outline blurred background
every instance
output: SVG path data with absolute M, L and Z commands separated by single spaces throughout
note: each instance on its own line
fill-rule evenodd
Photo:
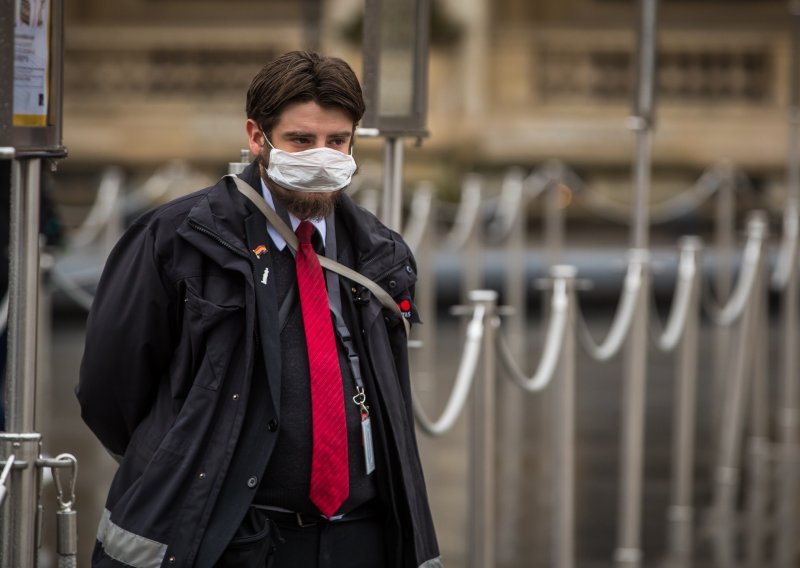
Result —
M 45 176 L 47 213 L 42 217 L 50 237 L 45 260 L 55 267 L 47 283 L 40 350 L 42 361 L 37 421 L 49 453 L 72 452 L 79 458 L 80 566 L 86 564 L 114 465 L 80 421 L 72 390 L 77 381 L 87 306 L 106 253 L 126 224 L 147 208 L 215 182 L 246 146 L 244 98 L 251 78 L 271 58 L 291 49 L 312 49 L 345 59 L 361 77 L 364 3 L 358 0 L 68 0 L 65 4 L 63 133 L 70 156 Z M 635 96 L 637 3 L 633 0 L 431 0 L 427 138 L 405 140 L 404 199 L 406 217 L 413 218 L 412 198 L 420 187 L 430 188 L 438 205 L 429 225 L 442 234 L 456 224 L 469 180 L 480 179 L 482 204 L 478 224 L 490 225 L 511 171 L 523 176 L 559 167 L 555 207 L 566 225 L 558 245 L 583 279 L 580 297 L 586 320 L 597 338 L 612 324 L 625 277 L 632 189 L 633 136 L 627 125 Z M 731 219 L 738 259 L 748 210 L 764 210 L 775 249 L 786 204 L 793 67 L 789 8 L 786 0 L 661 0 L 659 10 L 657 109 L 652 152 L 654 314 L 667 315 L 677 279 L 678 238 L 691 233 L 712 242 L 718 237 L 719 211 L 708 188 L 723 179 L 734 196 Z M 533 282 L 544 275 L 555 251 L 544 233 L 550 213 L 542 199 L 523 201 L 523 257 L 511 257 L 502 241 L 484 240 L 481 246 L 454 254 L 432 241 L 428 269 L 433 280 L 428 316 L 437 346 L 436 356 L 413 355 L 423 404 L 435 415 L 450 395 L 464 343 L 463 317 L 451 315 L 450 306 L 461 303 L 470 265 L 481 265 L 474 283 L 499 289 L 502 304 L 510 295 L 503 267 L 522 258 L 528 283 L 520 328 L 527 341 L 519 354 L 524 368 L 535 368 L 544 339 L 548 308 Z M 622 360 L 601 364 L 580 353 L 577 360 L 576 558 L 578 567 L 612 566 L 618 545 Z M 518 470 L 504 473 L 497 487 L 497 529 L 496 563 L 503 567 L 553 566 L 552 479 L 546 438 L 553 420 L 548 392 L 528 397 L 509 425 L 523 445 L 498 451 L 498 464 L 513 455 Z M 642 540 L 644 566 L 667 566 L 674 359 L 649 346 Z M 420 440 L 445 566 L 470 565 L 468 536 L 469 416 L 461 416 L 447 435 Z M 732 568 L 712 561 L 707 513 L 712 501 L 715 426 L 714 331 L 705 319 L 699 335 L 697 457 L 695 565 Z M 360 137 L 354 153 L 361 169 L 354 183 L 355 197 L 369 206 L 382 183 L 383 140 Z M 772 293 L 765 325 L 770 362 L 780 358 L 780 302 Z M 52 527 L 45 529 L 44 559 L 52 558 Z M 769 552 L 753 568 L 774 560 Z

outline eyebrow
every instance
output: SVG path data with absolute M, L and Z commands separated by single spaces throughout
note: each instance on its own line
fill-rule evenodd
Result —
M 301 131 L 289 131 L 282 134 L 283 137 L 313 137 L 317 135 L 311 132 Z M 353 135 L 352 131 L 348 130 L 328 134 L 326 137 L 330 138 L 333 137 L 349 137 Z

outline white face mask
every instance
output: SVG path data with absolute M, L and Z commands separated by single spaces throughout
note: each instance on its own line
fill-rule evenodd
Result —
M 302 192 L 333 192 L 348 186 L 356 169 L 356 165 L 352 156 L 327 147 L 314 148 L 298 152 L 288 152 L 275 148 L 265 136 L 265 139 L 272 149 L 270 153 L 269 164 L 267 168 L 267 176 L 274 182 L 287 189 Z

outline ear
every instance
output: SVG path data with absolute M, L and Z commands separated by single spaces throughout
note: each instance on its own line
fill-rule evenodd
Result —
M 246 122 L 246 130 L 248 138 L 250 152 L 254 156 L 260 155 L 267 144 L 264 135 L 256 122 L 249 118 Z

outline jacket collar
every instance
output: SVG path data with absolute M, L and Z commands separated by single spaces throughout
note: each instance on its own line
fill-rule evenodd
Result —
M 223 177 L 213 186 L 206 190 L 202 198 L 198 200 L 178 229 L 178 234 L 184 238 L 206 255 L 218 262 L 221 266 L 225 266 L 231 262 L 231 253 L 249 260 L 250 256 L 246 241 L 245 224 L 248 218 L 257 212 L 254 206 L 236 190 L 235 185 Z M 252 184 L 258 181 L 258 171 L 255 162 L 244 171 L 241 177 Z
M 207 255 L 216 260 L 223 266 L 229 262 L 219 256 L 227 250 L 249 259 L 250 255 L 247 247 L 244 227 L 247 218 L 253 215 L 261 216 L 256 207 L 237 191 L 234 183 L 226 178 L 222 179 L 209 189 L 192 209 L 184 222 L 178 229 L 178 233 Z M 377 279 L 392 268 L 408 260 L 411 252 L 397 233 L 388 229 L 373 215 L 358 205 L 344 193 L 336 204 L 336 225 L 347 231 L 354 250 L 354 268 L 368 278 Z M 260 175 L 258 165 L 254 160 L 239 176 L 253 187 L 260 189 Z M 206 233 L 207 238 L 200 238 L 202 233 Z

